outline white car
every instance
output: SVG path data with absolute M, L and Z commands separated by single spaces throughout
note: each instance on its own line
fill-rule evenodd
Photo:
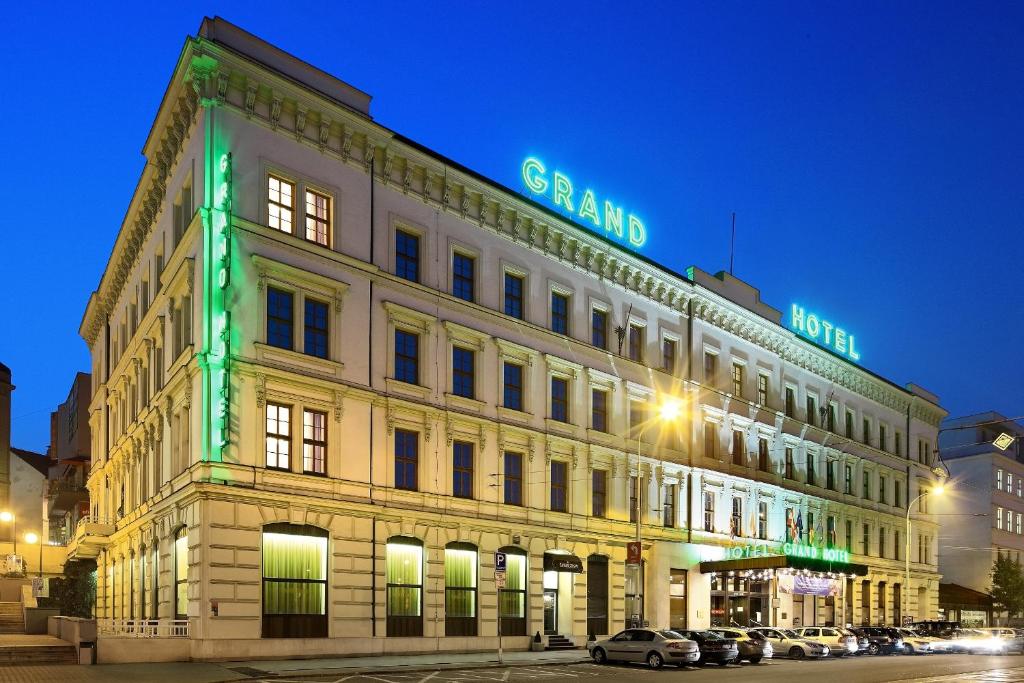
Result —
M 840 657 L 858 653 L 858 640 L 856 636 L 849 634 L 838 628 L 832 627 L 801 627 L 793 630 L 803 638 L 827 645 L 830 649 L 831 656 Z
M 813 658 L 818 659 L 826 657 L 830 654 L 830 647 L 824 644 L 803 638 L 793 630 L 767 627 L 759 627 L 751 630 L 760 633 L 772 645 L 775 656 L 788 657 L 794 659 Z
M 916 654 L 926 654 L 936 652 L 948 651 L 950 647 L 949 641 L 934 637 L 919 634 L 911 629 L 907 628 L 897 628 L 903 639 L 904 645 L 903 650 L 903 654 L 911 655 Z
M 993 639 L 997 644 L 995 649 L 1002 653 L 1008 653 L 1024 654 L 1024 637 L 1017 633 L 1015 629 L 1004 627 L 987 627 L 975 629 L 979 632 Z

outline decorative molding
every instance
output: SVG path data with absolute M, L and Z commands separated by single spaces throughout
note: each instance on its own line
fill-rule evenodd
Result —
M 256 373 L 256 386 L 255 391 L 257 408 L 262 410 L 266 404 L 266 375 L 263 373 Z

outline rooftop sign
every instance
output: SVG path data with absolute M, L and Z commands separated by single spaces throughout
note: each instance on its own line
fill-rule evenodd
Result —
M 603 198 L 599 200 L 593 190 L 589 189 L 579 192 L 575 189 L 571 179 L 557 170 L 549 173 L 544 163 L 535 157 L 527 157 L 522 164 L 521 172 L 523 181 L 530 192 L 535 195 L 543 196 L 557 208 L 567 211 L 576 221 L 588 223 L 598 232 L 602 228 L 606 236 L 626 243 L 634 249 L 641 248 L 646 241 L 646 229 L 642 221 L 632 213 L 625 214 L 622 208 Z
M 813 312 L 809 313 L 801 306 L 793 304 L 791 310 L 790 328 L 815 343 L 855 362 L 860 360 L 860 355 L 855 346 L 855 337 L 842 328 L 818 315 Z

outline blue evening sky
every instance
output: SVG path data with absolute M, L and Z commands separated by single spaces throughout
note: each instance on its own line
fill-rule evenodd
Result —
M 521 159 L 531 152 L 642 215 L 651 234 L 643 253 L 680 272 L 692 263 L 712 272 L 728 267 L 730 213 L 737 212 L 736 275 L 760 288 L 764 300 L 782 309 L 799 300 L 856 334 L 864 365 L 900 384 L 911 380 L 935 392 L 953 414 L 993 409 L 1024 415 L 1022 256 L 1024 252 L 1024 4 L 1009 2 L 775 2 L 655 3 L 593 2 L 490 3 L 397 2 L 180 2 L 167 3 L 17 3 L 7 12 L 0 89 L 5 95 L 0 184 L 9 195 L 0 217 L 4 262 L 0 357 L 15 373 L 14 445 L 43 450 L 48 440 L 48 413 L 65 397 L 75 371 L 89 369 L 88 353 L 77 332 L 87 298 L 98 282 L 142 166 L 140 150 L 186 35 L 196 32 L 203 14 L 220 15 L 373 95 L 375 120 L 516 189 Z

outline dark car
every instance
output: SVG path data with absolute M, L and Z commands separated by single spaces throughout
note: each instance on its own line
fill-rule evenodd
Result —
M 867 638 L 868 642 L 867 652 L 872 655 L 887 654 L 894 654 L 902 651 L 903 644 L 902 637 L 893 629 L 882 627 L 876 627 L 867 626 L 852 629 L 857 636 Z
M 686 638 L 697 642 L 700 652 L 700 656 L 696 664 L 702 666 L 710 661 L 724 666 L 737 660 L 739 656 L 738 646 L 734 639 L 725 638 L 712 631 L 676 630 Z
M 773 647 L 760 632 L 737 628 L 719 627 L 712 627 L 710 630 L 727 639 L 734 639 L 737 644 L 739 654 L 736 662 L 747 661 L 753 664 L 757 664 L 763 659 L 771 659 L 773 655 Z

